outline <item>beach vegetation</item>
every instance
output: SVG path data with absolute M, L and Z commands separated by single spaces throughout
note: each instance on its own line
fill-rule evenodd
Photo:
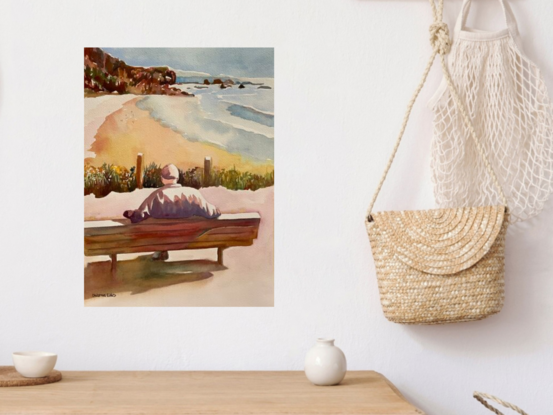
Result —
M 203 168 L 196 167 L 184 170 L 180 169 L 178 183 L 184 186 L 199 189 L 203 187 L 221 186 L 231 190 L 256 190 L 274 185 L 274 170 L 263 174 L 240 171 L 235 168 L 229 169 L 213 169 L 208 176 L 204 176 Z M 134 191 L 137 187 L 135 172 L 136 166 L 129 168 L 105 163 L 101 166 L 97 167 L 85 164 L 84 171 L 84 195 L 93 194 L 97 197 L 104 197 L 113 192 L 121 193 Z M 161 179 L 162 166 L 155 163 L 150 163 L 144 167 L 142 182 L 144 188 L 158 188 L 163 186 Z
M 119 166 L 105 163 L 101 166 L 97 167 L 85 164 L 84 175 L 85 195 L 90 194 L 94 194 L 98 197 L 103 197 L 113 191 L 118 192 L 130 192 L 136 189 L 135 166 L 130 169 Z

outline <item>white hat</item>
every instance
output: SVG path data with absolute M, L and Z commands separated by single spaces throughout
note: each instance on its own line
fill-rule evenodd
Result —
M 173 164 L 169 164 L 165 166 L 162 168 L 161 173 L 162 178 L 166 179 L 167 180 L 171 180 L 178 179 L 179 177 L 179 171 L 177 167 Z

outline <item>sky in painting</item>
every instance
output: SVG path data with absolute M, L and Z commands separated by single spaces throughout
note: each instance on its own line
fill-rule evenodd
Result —
M 136 66 L 168 66 L 178 70 L 203 72 L 214 76 L 219 75 L 227 75 L 239 77 L 264 78 L 274 78 L 274 48 L 268 48 L 101 48 L 113 56 L 123 60 L 128 64 Z

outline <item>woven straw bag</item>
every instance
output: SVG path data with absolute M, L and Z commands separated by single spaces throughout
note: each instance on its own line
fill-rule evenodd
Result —
M 479 401 L 480 403 L 493 412 L 498 415 L 503 415 L 503 413 L 489 404 L 486 400 L 490 400 L 500 404 L 507 408 L 511 409 L 517 412 L 522 415 L 529 415 L 525 411 L 514 405 L 504 401 L 494 396 L 486 394 L 479 392 L 474 392 L 473 397 Z
M 437 324 L 478 320 L 499 312 L 503 306 L 504 296 L 504 263 L 505 239 L 509 216 L 505 196 L 495 174 L 486 157 L 449 74 L 445 58 L 451 47 L 447 25 L 441 21 L 443 9 L 443 0 L 429 0 L 435 20 L 430 29 L 433 51 L 422 78 L 408 106 L 398 138 L 381 180 L 369 206 L 365 222 L 374 258 L 382 307 L 386 318 L 393 322 L 405 324 Z M 389 211 L 372 213 L 373 207 L 395 156 L 407 124 L 410 113 L 435 58 L 439 54 L 444 75 L 452 95 L 483 161 L 502 199 L 502 204 L 495 206 L 465 207 L 419 211 Z

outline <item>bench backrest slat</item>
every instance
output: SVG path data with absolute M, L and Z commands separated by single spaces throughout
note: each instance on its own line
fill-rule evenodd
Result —
M 85 254 L 89 256 L 94 255 L 104 255 L 121 253 L 144 252 L 155 250 L 166 250 L 197 249 L 215 247 L 246 246 L 251 245 L 257 237 L 260 220 L 259 213 L 245 213 L 241 214 L 226 214 L 216 219 L 208 219 L 195 217 L 186 219 L 148 219 L 135 225 L 126 219 L 91 221 L 85 222 Z

